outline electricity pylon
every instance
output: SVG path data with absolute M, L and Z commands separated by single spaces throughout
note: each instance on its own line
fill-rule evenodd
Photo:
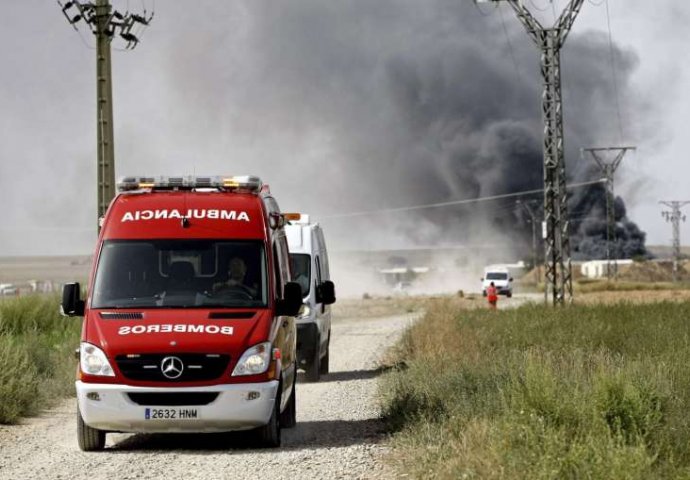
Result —
M 617 275 L 617 248 L 612 253 L 612 245 L 616 244 L 614 180 L 614 174 L 628 150 L 636 150 L 636 147 L 630 146 L 624 146 L 626 147 L 586 148 L 581 149 L 581 155 L 584 161 L 584 153 L 588 152 L 600 168 L 606 181 L 606 216 L 607 220 L 606 243 L 607 277 L 610 281 L 615 270 Z M 611 162 L 607 163 L 600 154 L 618 152 Z
M 506 1 L 512 8 L 541 52 L 541 74 L 543 83 L 542 112 L 544 123 L 543 153 L 544 159 L 544 218 L 546 234 L 545 239 L 545 281 L 547 299 L 551 293 L 553 305 L 561 305 L 572 300 L 572 270 L 571 266 L 569 224 L 567 208 L 566 172 L 564 154 L 563 116 L 561 88 L 561 71 L 560 52 L 582 6 L 585 0 L 570 0 L 553 26 L 545 29 L 523 4 L 522 0 L 474 0 L 478 2 L 490 2 Z
M 136 25 L 145 26 L 153 19 L 153 13 L 147 18 L 145 9 L 143 16 L 127 12 L 123 14 L 113 10 L 108 0 L 95 0 L 95 2 L 69 1 L 63 4 L 58 1 L 63 13 L 71 25 L 77 30 L 76 24 L 83 19 L 96 37 L 97 119 L 97 211 L 99 220 L 105 214 L 110 202 L 114 198 L 116 186 L 115 181 L 112 82 L 111 61 L 111 42 L 116 33 L 126 42 L 126 49 L 133 49 L 139 40 L 132 30 Z
M 680 213 L 680 209 L 684 206 L 690 203 L 690 201 L 660 201 L 658 202 L 671 208 L 671 211 L 663 211 L 662 215 L 666 220 L 672 224 L 673 238 L 673 281 L 676 282 L 678 275 L 678 267 L 681 256 L 680 245 L 680 221 L 686 222 L 686 216 Z

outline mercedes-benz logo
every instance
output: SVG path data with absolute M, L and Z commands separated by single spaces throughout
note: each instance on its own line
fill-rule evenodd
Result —
M 161 370 L 163 375 L 167 378 L 173 380 L 178 378 L 183 374 L 184 366 L 182 360 L 177 357 L 170 356 L 164 358 L 161 362 Z

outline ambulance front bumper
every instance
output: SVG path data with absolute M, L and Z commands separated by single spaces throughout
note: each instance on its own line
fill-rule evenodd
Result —
M 251 429 L 267 424 L 273 411 L 278 390 L 278 380 L 262 383 L 221 385 L 201 387 L 155 388 L 120 385 L 76 382 L 78 404 L 83 420 L 88 426 L 101 430 L 134 433 L 173 432 L 220 432 Z M 210 403 L 191 405 L 169 405 L 181 394 L 190 399 L 203 398 L 202 402 L 207 402 L 209 397 L 215 397 Z M 199 403 L 193 400 L 188 403 Z

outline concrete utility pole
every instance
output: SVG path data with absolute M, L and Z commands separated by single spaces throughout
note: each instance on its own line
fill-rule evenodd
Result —
M 517 204 L 521 206 L 530 218 L 532 229 L 532 243 L 533 263 L 533 267 L 536 271 L 537 278 L 536 279 L 537 283 L 539 283 L 541 279 L 540 268 L 538 261 L 537 230 L 537 225 L 542 223 L 537 221 L 537 214 L 534 207 L 535 201 L 527 201 L 517 200 Z M 548 301 L 547 295 L 545 292 L 545 301 Z
M 474 0 L 480 3 L 505 1 L 511 6 L 541 52 L 541 72 L 543 84 L 542 109 L 544 124 L 543 152 L 544 156 L 544 191 L 545 269 L 545 279 L 547 299 L 550 293 L 554 305 L 560 305 L 572 301 L 572 277 L 570 249 L 569 223 L 567 209 L 566 175 L 564 153 L 563 118 L 561 83 L 560 52 L 582 6 L 585 0 L 570 0 L 552 28 L 544 28 L 523 4 L 522 0 Z
M 112 84 L 111 59 L 111 42 L 116 32 L 125 41 L 127 50 L 135 48 L 139 40 L 132 30 L 135 25 L 147 26 L 154 16 L 146 17 L 146 10 L 143 16 L 129 13 L 122 14 L 113 10 L 108 0 L 96 0 L 92 2 L 70 1 L 63 4 L 58 1 L 63 13 L 71 25 L 77 30 L 76 24 L 82 19 L 87 24 L 96 38 L 97 120 L 97 202 L 98 220 L 104 215 L 110 202 L 114 198 L 116 186 L 115 181 Z M 76 12 L 73 16 L 70 11 Z
M 678 267 L 681 256 L 680 245 L 680 221 L 686 222 L 686 216 L 680 213 L 680 209 L 684 206 L 690 203 L 690 201 L 660 201 L 659 203 L 667 206 L 671 208 L 671 211 L 663 211 L 662 215 L 666 220 L 672 224 L 673 234 L 673 282 L 677 282 L 678 272 Z
M 616 245 L 615 218 L 614 173 L 622 161 L 626 153 L 630 150 L 636 150 L 636 147 L 630 146 L 623 147 L 589 148 L 581 148 L 581 155 L 584 161 L 584 153 L 588 152 L 600 168 L 606 181 L 606 215 L 607 221 L 606 244 L 607 278 L 611 280 L 614 270 L 617 276 L 617 265 L 614 261 L 618 259 L 618 252 L 616 247 L 612 256 L 612 245 Z M 600 154 L 617 152 L 615 158 L 609 164 L 604 160 Z

